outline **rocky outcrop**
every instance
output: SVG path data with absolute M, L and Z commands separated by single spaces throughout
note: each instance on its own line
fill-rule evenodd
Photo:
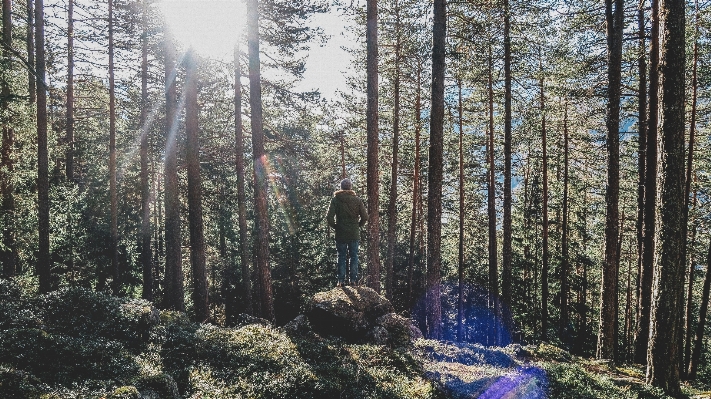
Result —
M 315 332 L 320 335 L 341 337 L 348 342 L 357 343 L 370 343 L 394 346 L 402 346 L 407 345 L 413 340 L 422 337 L 422 333 L 414 326 L 410 320 L 394 313 L 394 308 L 390 302 L 371 288 L 346 286 L 315 294 L 307 310 L 307 315 L 309 323 Z

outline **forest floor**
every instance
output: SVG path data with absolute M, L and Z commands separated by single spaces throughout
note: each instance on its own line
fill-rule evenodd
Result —
M 67 289 L 40 296 L 29 295 L 14 284 L 0 279 L 0 397 L 51 399 L 80 398 L 130 399 L 149 398 L 373 398 L 414 399 L 477 398 L 584 398 L 664 398 L 660 392 L 643 384 L 643 369 L 636 367 L 613 367 L 607 363 L 575 357 L 552 345 L 524 346 L 512 345 L 502 348 L 419 339 L 407 348 L 391 348 L 380 345 L 358 345 L 321 337 L 309 331 L 297 331 L 250 322 L 235 329 L 192 323 L 183 314 L 157 310 L 147 301 L 121 299 L 81 289 Z M 711 397 L 690 386 L 684 386 L 685 393 L 693 398 Z

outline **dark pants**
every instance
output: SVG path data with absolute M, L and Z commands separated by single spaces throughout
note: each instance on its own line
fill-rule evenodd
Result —
M 346 259 L 350 258 L 350 281 L 352 285 L 358 282 L 358 251 L 359 243 L 358 239 L 353 241 L 344 241 L 346 242 L 336 241 L 336 246 L 338 254 L 338 283 L 344 283 L 346 275 L 347 264 Z

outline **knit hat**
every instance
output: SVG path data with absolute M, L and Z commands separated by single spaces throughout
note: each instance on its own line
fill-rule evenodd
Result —
M 352 188 L 352 183 L 350 179 L 348 178 L 346 178 L 341 181 L 340 186 L 342 190 L 351 190 Z

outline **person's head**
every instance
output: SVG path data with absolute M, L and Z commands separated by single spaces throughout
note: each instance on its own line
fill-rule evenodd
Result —
M 348 178 L 344 178 L 340 183 L 341 190 L 351 190 L 352 188 L 352 183 L 350 179 Z

